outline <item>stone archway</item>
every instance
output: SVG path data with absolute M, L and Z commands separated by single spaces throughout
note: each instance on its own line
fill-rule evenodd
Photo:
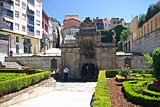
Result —
M 97 76 L 96 65 L 92 63 L 84 63 L 81 69 L 81 79 L 84 81 L 88 81 L 96 79 Z

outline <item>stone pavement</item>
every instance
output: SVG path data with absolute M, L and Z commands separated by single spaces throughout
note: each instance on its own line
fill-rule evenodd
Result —
M 53 88 L 54 87 L 44 86 L 43 88 L 51 90 L 50 89 L 52 88 L 52 91 L 49 91 L 41 96 L 36 97 L 20 103 L 13 105 L 8 107 L 90 107 L 90 104 L 92 96 L 93 95 L 96 84 L 96 82 L 62 82 L 57 82 L 56 85 L 57 86 Z

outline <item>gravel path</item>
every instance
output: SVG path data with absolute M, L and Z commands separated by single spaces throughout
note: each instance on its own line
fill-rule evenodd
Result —
M 122 85 L 121 82 L 119 82 L 115 81 L 115 78 L 111 78 L 107 80 L 108 88 L 109 88 L 109 92 L 111 103 L 111 107 L 142 107 L 142 106 L 134 104 L 131 102 L 127 101 L 127 100 L 124 96 L 121 89 L 122 89 Z

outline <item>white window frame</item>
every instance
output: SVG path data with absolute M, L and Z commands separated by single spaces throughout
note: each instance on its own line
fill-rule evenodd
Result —
M 15 30 L 19 30 L 19 24 L 17 23 L 15 23 Z
M 15 17 L 18 18 L 19 18 L 19 14 L 20 12 L 16 10 L 15 11 Z
M 26 26 L 22 25 L 22 31 L 25 32 L 26 30 Z

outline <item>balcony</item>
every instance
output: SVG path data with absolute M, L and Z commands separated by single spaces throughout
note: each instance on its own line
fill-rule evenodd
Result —
M 30 20 L 27 20 L 27 24 L 32 25 L 34 25 L 34 21 Z
M 13 19 L 13 11 L 5 9 L 3 13 L 3 15 L 11 19 Z
M 4 21 L 3 23 L 3 27 L 4 29 L 13 30 L 13 23 L 12 22 Z
M 14 9 L 13 10 L 13 5 L 6 2 L 3 3 L 3 8 L 13 11 Z

